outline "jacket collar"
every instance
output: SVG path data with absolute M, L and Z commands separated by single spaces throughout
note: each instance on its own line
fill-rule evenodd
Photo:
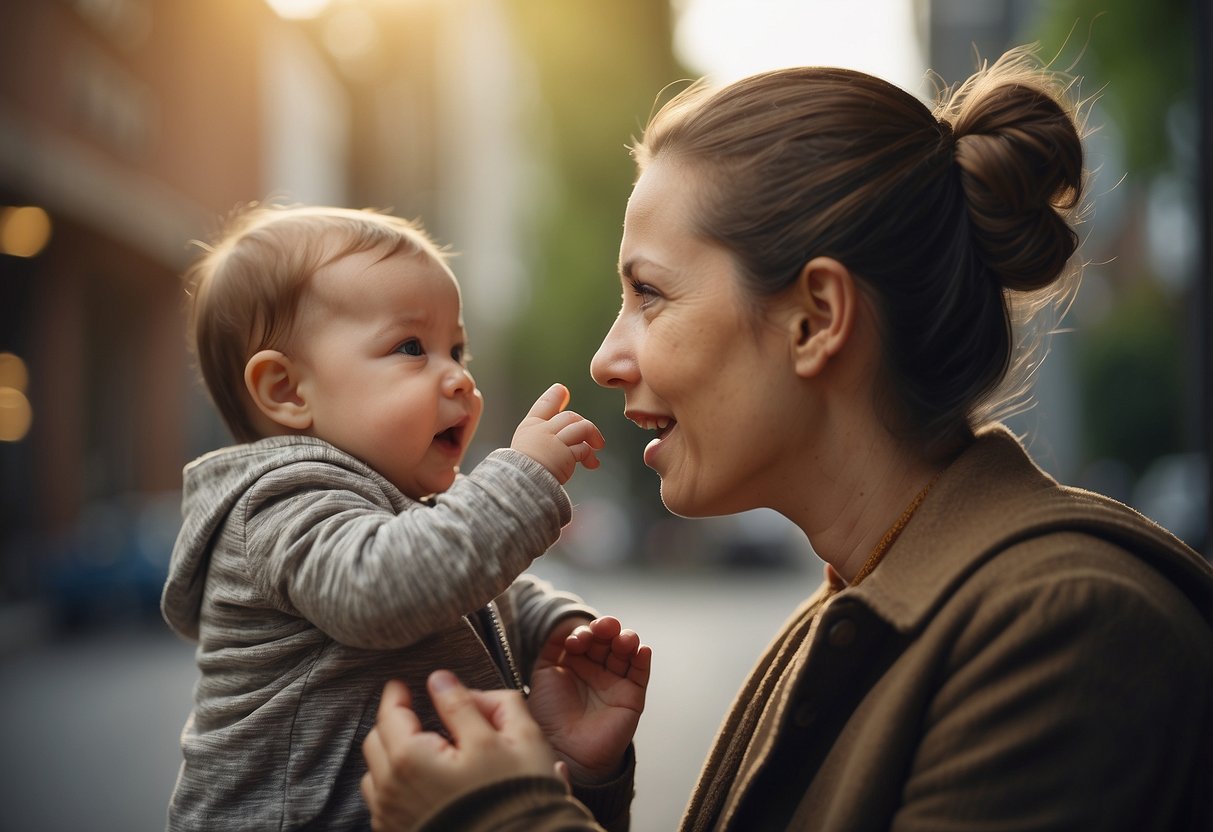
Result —
M 858 586 L 848 592 L 854 600 L 862 600 L 900 631 L 909 632 L 921 626 L 940 602 L 971 573 L 1004 548 L 1025 539 L 1061 530 L 1080 531 L 1113 541 L 1159 570 L 1190 596 L 1206 617 L 1213 621 L 1213 569 L 1206 560 L 1163 529 L 1126 506 L 1096 494 L 1062 486 L 1035 465 L 1016 438 L 1004 426 L 994 425 L 979 432 L 976 438 L 940 476 L 878 568 Z

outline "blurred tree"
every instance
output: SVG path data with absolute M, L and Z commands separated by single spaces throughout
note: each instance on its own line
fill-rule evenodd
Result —
M 612 441 L 612 454 L 640 474 L 640 445 L 648 439 L 636 429 L 622 430 L 622 403 L 618 394 L 598 388 L 589 378 L 589 361 L 618 310 L 619 288 L 616 266 L 624 210 L 635 171 L 626 146 L 640 133 L 664 86 L 689 74 L 673 59 L 670 4 L 651 0 L 617 0 L 611 3 L 553 3 L 548 0 L 510 0 L 508 7 L 523 52 L 533 61 L 543 100 L 532 128 L 533 140 L 547 159 L 548 179 L 535 185 L 543 190 L 533 243 L 531 297 L 512 334 L 510 375 L 519 382 L 520 408 L 554 379 L 564 382 L 573 392 L 573 406 L 596 421 Z
M 1096 325 L 1087 327 L 1077 346 L 1077 364 L 1082 382 L 1082 400 L 1087 453 L 1096 459 L 1120 459 L 1139 476 L 1157 456 L 1174 451 L 1183 427 L 1176 404 L 1181 399 L 1182 367 L 1176 359 L 1183 346 L 1182 332 L 1174 323 L 1183 317 L 1177 303 L 1154 281 L 1140 280 L 1127 287 L 1118 303 Z
M 1190 107 L 1195 98 L 1195 44 L 1192 37 L 1192 3 L 1187 0 L 1156 0 L 1147 4 L 1136 0 L 1057 0 L 1046 5 L 1047 13 L 1041 18 L 1039 35 L 1044 55 L 1082 50 L 1079 72 L 1099 81 L 1100 107 L 1115 121 L 1124 138 L 1126 168 L 1136 177 L 1148 178 L 1171 169 L 1175 151 L 1168 133 L 1177 107 Z M 1096 91 L 1084 88 L 1087 96 Z
M 1082 86 L 1081 95 L 1097 97 L 1091 126 L 1108 130 L 1119 142 L 1124 170 L 1100 170 L 1101 191 L 1114 188 L 1122 210 L 1111 212 L 1117 227 L 1097 229 L 1109 251 L 1085 250 L 1087 260 L 1101 263 L 1097 272 L 1112 288 L 1111 302 L 1101 320 L 1080 329 L 1075 340 L 1080 376 L 1084 454 L 1088 460 L 1120 459 L 1139 477 L 1156 458 L 1182 450 L 1196 442 L 1197 420 L 1184 415 L 1197 413 L 1201 383 L 1193 356 L 1198 354 L 1189 298 L 1195 291 L 1194 270 L 1180 256 L 1167 263 L 1152 261 L 1148 241 L 1156 218 L 1149 209 L 1150 195 L 1160 193 L 1159 183 L 1171 182 L 1168 211 L 1195 214 L 1195 195 L 1186 191 L 1193 177 L 1181 171 L 1193 164 L 1195 155 L 1196 45 L 1193 35 L 1193 3 L 1188 0 L 1058 0 L 1044 5 L 1035 32 L 1044 56 L 1077 54 L 1075 73 L 1097 83 Z M 1061 56 L 1055 65 L 1064 68 L 1071 61 Z

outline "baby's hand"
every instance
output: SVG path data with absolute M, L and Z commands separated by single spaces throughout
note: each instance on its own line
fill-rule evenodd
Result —
M 511 444 L 513 449 L 525 454 L 548 469 L 562 485 L 570 479 L 579 461 L 586 469 L 594 469 L 600 466 L 595 451 L 604 448 L 604 439 L 595 425 L 575 412 L 563 410 L 570 398 L 569 390 L 558 382 L 542 394 L 515 431 Z
M 533 668 L 528 707 L 559 759 L 566 764 L 575 782 L 586 784 L 603 783 L 619 774 L 643 709 L 649 680 L 652 652 L 632 630 L 623 629 L 617 618 L 606 616 L 588 622 L 583 619 L 558 624 L 552 631 Z

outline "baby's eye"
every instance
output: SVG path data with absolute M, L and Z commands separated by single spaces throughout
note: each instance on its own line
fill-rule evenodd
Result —
M 395 351 L 399 353 L 411 356 L 421 356 L 425 354 L 424 348 L 419 339 L 411 338 L 398 345 Z
M 451 351 L 451 356 L 453 360 L 466 366 L 471 359 L 471 355 L 466 346 L 466 345 L 461 344 L 453 347 Z

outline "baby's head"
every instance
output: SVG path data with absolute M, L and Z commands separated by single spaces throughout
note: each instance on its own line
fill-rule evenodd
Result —
M 274 435 L 300 434 L 321 437 L 376 469 L 410 497 L 419 498 L 449 488 L 483 411 L 481 396 L 469 374 L 459 288 L 442 252 L 420 227 L 401 219 L 376 212 L 336 208 L 255 206 L 240 213 L 187 274 L 190 299 L 190 333 L 203 380 L 224 421 L 238 441 L 247 442 Z

